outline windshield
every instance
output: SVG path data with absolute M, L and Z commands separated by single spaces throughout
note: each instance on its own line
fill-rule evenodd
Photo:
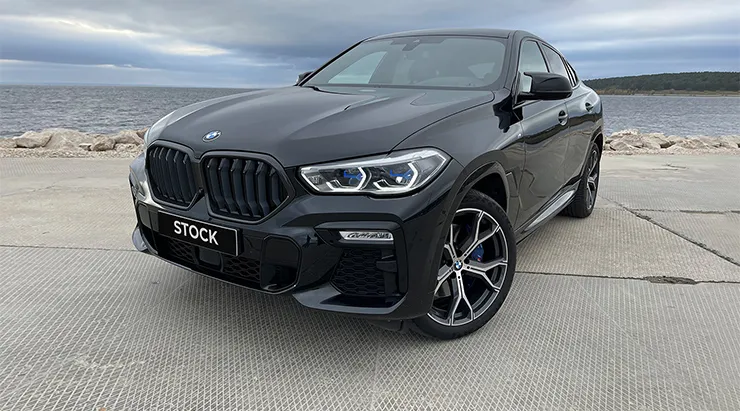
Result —
M 313 76 L 305 85 L 358 85 L 474 88 L 488 86 L 496 82 L 501 77 L 505 53 L 505 45 L 502 40 L 495 38 L 433 36 L 421 36 L 367 41 L 360 44 L 338 58 Z

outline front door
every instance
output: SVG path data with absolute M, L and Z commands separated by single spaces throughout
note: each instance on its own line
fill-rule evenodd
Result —
M 527 223 L 542 211 L 565 184 L 563 165 L 567 151 L 568 115 L 565 100 L 559 101 L 532 101 L 523 103 L 516 111 L 520 121 L 526 156 L 520 187 L 520 199 L 521 207 L 517 220 L 517 226 Z M 547 72 L 548 69 L 538 43 L 526 39 L 522 44 L 519 59 L 520 91 L 529 91 L 531 78 L 520 75 L 524 72 Z

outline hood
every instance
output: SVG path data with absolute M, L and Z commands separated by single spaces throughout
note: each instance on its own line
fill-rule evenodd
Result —
M 158 139 L 180 143 L 193 149 L 197 158 L 207 151 L 218 150 L 236 150 L 268 154 L 276 158 L 285 167 L 323 162 L 387 152 L 415 132 L 436 121 L 455 113 L 492 100 L 494 94 L 488 91 L 426 90 L 383 88 L 331 87 L 319 89 L 293 86 L 284 88 L 257 91 L 218 98 L 179 109 L 170 115 Z M 218 138 L 210 141 L 202 141 L 205 134 L 216 130 L 222 132 Z

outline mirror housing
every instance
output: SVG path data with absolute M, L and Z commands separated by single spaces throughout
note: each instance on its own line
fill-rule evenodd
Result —
M 296 85 L 300 83 L 307 77 L 314 72 L 312 71 L 308 71 L 300 74 L 298 76 L 296 83 Z
M 531 100 L 560 100 L 568 98 L 572 95 L 572 87 L 569 79 L 561 75 L 547 72 L 526 72 L 521 75 L 531 78 L 531 87 L 529 92 L 520 92 L 518 97 L 520 101 Z

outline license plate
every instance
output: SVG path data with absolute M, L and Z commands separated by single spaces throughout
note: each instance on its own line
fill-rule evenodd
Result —
M 189 243 L 198 246 L 223 253 L 233 255 L 238 255 L 238 233 L 236 229 L 218 226 L 170 214 L 165 212 L 158 211 L 159 227 L 159 233 L 165 236 Z

